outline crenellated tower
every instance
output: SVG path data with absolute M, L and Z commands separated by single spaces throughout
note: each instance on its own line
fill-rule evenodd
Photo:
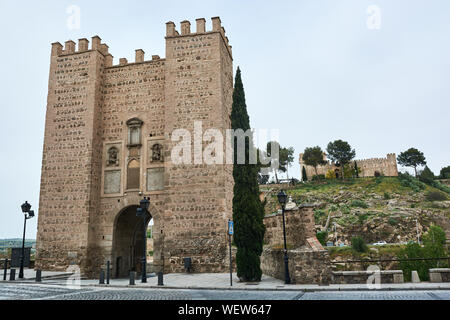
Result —
M 37 267 L 46 270 L 64 270 L 71 264 L 79 265 L 83 274 L 94 276 L 110 260 L 114 276 L 125 276 L 131 271 L 140 272 L 140 257 L 143 247 L 144 223 L 152 225 L 153 260 L 149 262 L 154 271 L 177 272 L 184 271 L 183 258 L 192 258 L 194 272 L 217 272 L 226 270 L 228 263 L 226 252 L 226 235 L 227 221 L 232 215 L 233 178 L 231 165 L 197 163 L 181 165 L 174 164 L 171 158 L 172 142 L 171 137 L 174 130 L 183 128 L 195 135 L 194 124 L 200 125 L 203 133 L 210 127 L 224 131 L 232 126 L 230 120 L 233 84 L 232 51 L 219 17 L 212 19 L 212 30 L 207 30 L 205 19 L 196 19 L 196 32 L 191 32 L 190 21 L 181 21 L 179 33 L 173 21 L 166 24 L 166 59 L 153 54 L 147 61 L 143 49 L 136 49 L 134 63 L 121 57 L 116 65 L 108 47 L 97 35 L 90 40 L 83 38 L 78 41 L 78 46 L 70 40 L 63 46 L 58 42 L 52 44 L 43 157 L 37 243 Z M 149 216 L 145 220 L 136 216 L 137 205 L 144 196 L 150 196 Z M 192 142 L 192 149 L 205 148 Z

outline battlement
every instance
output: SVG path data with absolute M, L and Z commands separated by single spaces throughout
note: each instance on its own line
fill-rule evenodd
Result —
M 176 30 L 176 26 L 174 22 L 170 21 L 166 23 L 166 38 L 173 38 L 177 37 L 190 36 L 204 34 L 218 32 L 221 34 L 224 41 L 231 55 L 232 51 L 232 47 L 229 43 L 229 40 L 226 34 L 225 28 L 221 24 L 220 17 L 211 17 L 212 25 L 212 30 L 208 31 L 206 29 L 206 20 L 203 18 L 196 19 L 196 32 L 191 32 L 191 24 L 189 20 L 185 20 L 180 23 L 180 29 L 181 33 Z
M 363 163 L 361 162 L 368 163 L 373 163 L 377 162 L 378 163 L 383 162 L 387 162 L 396 161 L 396 157 L 395 153 L 389 153 L 386 158 L 374 158 L 362 159 L 354 160 L 358 163 Z
M 91 47 L 89 47 L 89 40 L 85 38 L 78 39 L 78 50 L 76 43 L 71 40 L 65 41 L 64 46 L 58 42 L 52 43 L 51 56 L 61 56 L 81 53 L 95 50 L 101 53 L 105 58 L 105 67 L 122 66 L 133 63 L 134 62 L 130 62 L 125 58 L 120 58 L 118 65 L 113 65 L 113 56 L 109 52 L 109 47 L 106 43 L 102 43 L 100 36 L 93 36 L 92 39 Z M 145 52 L 141 49 L 135 49 L 135 63 L 141 63 L 146 62 L 144 58 Z M 151 61 L 160 60 L 162 59 L 158 55 L 152 55 Z

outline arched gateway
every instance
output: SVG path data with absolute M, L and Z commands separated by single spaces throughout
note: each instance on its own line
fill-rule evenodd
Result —
M 147 214 L 144 221 L 144 217 L 136 216 L 138 205 L 133 205 L 126 207 L 118 213 L 114 223 L 112 256 L 113 264 L 113 274 L 116 277 L 127 277 L 130 271 L 135 271 L 139 274 L 141 271 L 141 260 L 143 255 L 144 245 L 144 230 L 147 230 L 148 224 L 152 218 L 151 214 Z M 145 242 L 147 238 L 145 234 Z

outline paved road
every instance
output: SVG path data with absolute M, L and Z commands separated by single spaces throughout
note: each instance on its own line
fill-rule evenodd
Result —
M 219 290 L 183 290 L 161 289 L 100 288 L 98 287 L 75 289 L 61 286 L 16 284 L 0 284 L 0 300 L 30 300 L 34 299 L 39 300 L 331 300 L 446 300 L 450 300 L 450 291 L 369 291 L 347 292 L 310 292 L 280 291 L 241 291 Z

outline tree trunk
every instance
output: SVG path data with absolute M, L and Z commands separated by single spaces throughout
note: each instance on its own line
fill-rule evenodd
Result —
M 418 167 L 414 166 L 415 174 L 416 179 L 417 177 L 417 168 Z
M 275 169 L 275 174 L 276 184 L 278 184 L 279 183 L 277 175 L 277 171 Z

